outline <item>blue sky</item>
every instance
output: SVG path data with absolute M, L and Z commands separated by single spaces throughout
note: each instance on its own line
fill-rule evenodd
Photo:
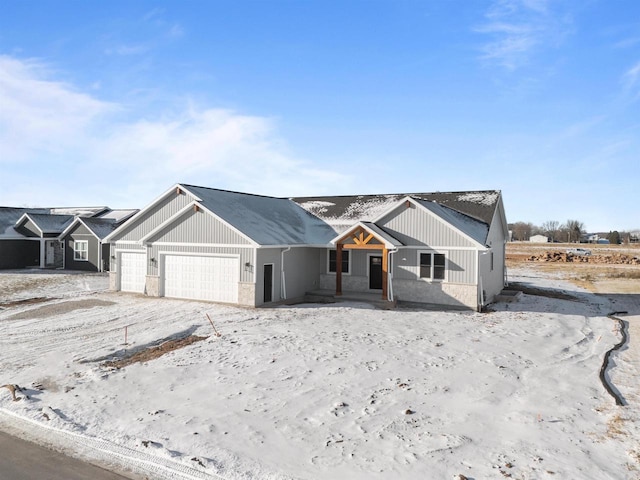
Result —
M 502 189 L 508 222 L 580 219 L 589 231 L 640 229 L 640 2 L 635 0 L 373 1 L 56 1 L 2 0 L 0 20 L 0 205 L 23 206 L 108 205 L 114 207 L 142 207 L 177 182 L 279 196 L 416 192 Z

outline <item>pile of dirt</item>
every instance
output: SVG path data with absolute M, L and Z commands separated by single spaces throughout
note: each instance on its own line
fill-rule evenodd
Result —
M 530 262 L 551 262 L 574 263 L 609 264 L 640 265 L 640 258 L 624 254 L 618 253 L 603 255 L 580 255 L 567 252 L 551 251 L 547 251 L 541 254 L 528 256 L 526 260 Z
M 165 342 L 161 345 L 136 352 L 130 356 L 114 361 L 105 362 L 102 366 L 109 368 L 114 368 L 118 369 L 135 363 L 145 362 L 156 359 L 170 352 L 187 346 L 199 341 L 207 339 L 209 337 L 190 335 L 190 336 L 183 338 Z

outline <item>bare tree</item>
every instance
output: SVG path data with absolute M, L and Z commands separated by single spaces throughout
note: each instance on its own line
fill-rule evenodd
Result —
M 541 227 L 543 232 L 550 238 L 552 242 L 557 240 L 556 238 L 560 229 L 560 222 L 555 220 L 550 220 L 544 222 Z
M 585 230 L 584 224 L 577 220 L 567 220 L 567 221 L 562 228 L 567 235 L 567 242 L 579 242 L 581 235 Z
M 513 240 L 523 241 L 527 241 L 531 237 L 533 229 L 535 228 L 533 224 L 524 222 L 517 222 L 509 226 L 512 231 L 512 236 Z

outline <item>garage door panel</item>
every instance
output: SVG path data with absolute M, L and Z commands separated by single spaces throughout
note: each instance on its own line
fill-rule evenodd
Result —
M 231 257 L 199 256 L 178 255 L 164 255 L 164 296 L 170 297 L 213 301 L 229 303 L 238 303 L 239 259 Z
M 146 270 L 146 254 L 142 253 L 124 252 L 120 254 L 119 276 L 120 280 L 120 290 L 128 292 L 144 293 L 145 288 Z

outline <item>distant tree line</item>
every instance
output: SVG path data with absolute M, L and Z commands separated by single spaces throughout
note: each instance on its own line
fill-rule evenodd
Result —
M 530 222 L 517 222 L 508 224 L 509 229 L 512 233 L 512 240 L 517 241 L 528 241 L 533 235 L 543 235 L 549 238 L 549 242 L 585 242 L 588 240 L 583 236 L 587 233 L 584 223 L 578 220 L 570 219 L 563 223 L 555 220 L 544 221 L 539 227 Z M 632 243 L 636 243 L 640 241 L 637 234 L 633 234 L 629 232 L 620 232 L 616 230 L 600 237 L 608 239 L 611 244 Z

